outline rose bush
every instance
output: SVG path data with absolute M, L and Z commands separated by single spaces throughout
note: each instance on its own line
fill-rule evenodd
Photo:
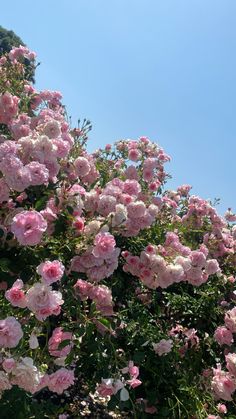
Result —
M 121 140 L 91 154 L 86 150 L 87 135 L 91 127 L 90 122 L 85 120 L 81 126 L 73 129 L 69 124 L 60 93 L 48 91 L 38 92 L 25 78 L 23 59 L 34 60 L 36 55 L 25 48 L 16 48 L 0 59 L 0 287 L 1 316 L 0 321 L 0 403 L 2 417 L 15 417 L 55 418 L 64 413 L 70 417 L 79 417 L 79 412 L 65 400 L 67 395 L 79 388 L 82 379 L 89 391 L 107 397 L 107 409 L 128 412 L 129 417 L 146 418 L 192 418 L 235 417 L 236 385 L 235 339 L 236 335 L 235 278 L 236 254 L 236 216 L 229 210 L 224 217 L 220 216 L 210 202 L 190 194 L 191 186 L 182 184 L 176 191 L 168 191 L 165 186 L 169 177 L 164 168 L 170 157 L 155 143 L 144 137 L 134 140 Z M 66 394 L 63 402 L 54 404 L 50 394 Z

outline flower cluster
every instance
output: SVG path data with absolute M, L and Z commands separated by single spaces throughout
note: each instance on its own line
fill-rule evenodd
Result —
M 15 385 L 31 395 L 43 410 L 42 397 L 50 398 L 50 392 L 61 394 L 77 381 L 85 382 L 85 387 L 101 396 L 111 398 L 107 407 L 124 409 L 132 416 L 152 414 L 156 417 L 214 417 L 233 412 L 236 390 L 236 376 L 235 359 L 236 310 L 233 306 L 236 259 L 236 217 L 231 208 L 221 217 L 208 201 L 190 194 L 191 186 L 186 184 L 170 191 L 164 189 L 169 176 L 164 169 L 170 158 L 163 149 L 146 137 L 120 141 L 89 154 L 86 148 L 87 135 L 91 127 L 90 122 L 85 120 L 75 129 L 70 128 L 60 92 L 54 91 L 39 91 L 26 80 L 25 60 L 33 65 L 36 55 L 21 45 L 0 58 L 0 297 L 1 310 L 0 331 L 0 377 L 1 413 L 6 406 L 5 398 Z M 54 417 L 67 417 L 57 405 Z M 227 406 L 216 403 L 215 399 L 227 400 Z M 43 411 L 39 414 L 51 417 L 52 413 Z M 24 417 L 33 417 L 29 409 Z M 24 406 L 30 406 L 29 395 Z
M 123 269 L 125 272 L 129 272 L 133 275 L 138 277 L 146 286 L 152 289 L 159 287 L 166 288 L 174 283 L 178 283 L 182 281 L 186 281 L 193 285 L 199 286 L 207 281 L 209 276 L 214 274 L 220 271 L 219 265 L 216 259 L 207 259 L 208 253 L 208 249 L 203 244 L 199 250 L 192 250 L 188 247 L 181 244 L 178 236 L 174 233 L 167 233 L 164 245 L 155 246 L 150 244 L 141 252 L 140 256 L 134 256 L 127 251 L 122 252 L 125 262 Z

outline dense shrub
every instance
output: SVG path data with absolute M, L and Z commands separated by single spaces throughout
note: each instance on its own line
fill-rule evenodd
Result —
M 235 418 L 236 362 L 235 346 L 236 316 L 234 285 L 235 278 L 236 216 L 229 210 L 223 219 L 209 202 L 190 194 L 191 186 L 183 185 L 175 191 L 166 191 L 167 174 L 164 167 L 170 158 L 157 144 L 144 137 L 134 140 L 122 140 L 90 154 L 86 151 L 87 135 L 91 127 L 90 122 L 85 120 L 79 128 L 70 127 L 60 93 L 48 91 L 37 92 L 25 78 L 24 59 L 34 61 L 35 55 L 21 46 L 0 59 L 0 225 L 0 281 L 1 295 L 0 345 L 1 351 L 0 368 L 1 414 L 5 417 L 31 418 L 56 417 L 63 412 L 71 417 L 79 417 L 79 412 L 66 405 L 53 404 L 50 394 L 61 394 L 79 386 L 82 378 L 89 390 L 107 398 L 108 409 L 129 412 L 129 417 L 144 418 L 203 418 L 226 417 Z

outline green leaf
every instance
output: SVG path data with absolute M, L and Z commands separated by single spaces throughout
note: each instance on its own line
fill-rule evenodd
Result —
M 0 270 L 4 272 L 9 272 L 9 268 L 10 260 L 6 258 L 1 258 L 0 261 Z

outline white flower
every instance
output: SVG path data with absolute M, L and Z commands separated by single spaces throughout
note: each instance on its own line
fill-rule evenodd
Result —
M 31 349 L 36 349 L 39 345 L 39 343 L 37 337 L 34 333 L 31 333 L 29 341 L 29 345 Z

